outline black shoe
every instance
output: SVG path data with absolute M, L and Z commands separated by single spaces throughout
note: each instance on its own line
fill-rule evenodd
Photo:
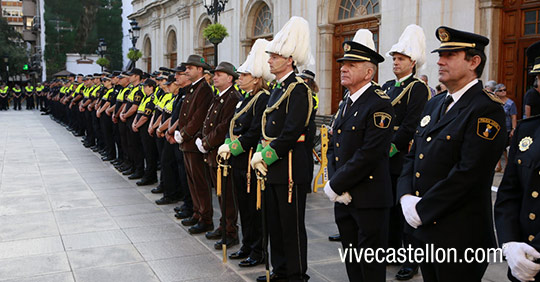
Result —
M 181 222 L 182 225 L 187 226 L 193 226 L 197 224 L 198 223 L 198 219 L 192 218 L 194 217 L 188 217 L 190 218 L 183 219 Z
M 156 194 L 163 193 L 163 190 L 159 184 L 157 187 L 152 189 L 151 192 L 151 193 Z M 175 210 L 176 212 L 176 207 Z
M 101 160 L 104 161 L 110 161 L 114 159 L 115 158 L 108 156 L 104 156 L 106 157 L 102 157 Z
M 134 172 L 134 173 L 129 176 L 128 175 L 128 179 L 133 180 L 137 179 L 141 179 L 143 177 L 143 173 Z
M 233 238 L 227 237 L 225 240 L 226 247 L 229 248 L 231 247 L 239 244 L 239 242 L 238 238 Z M 224 244 L 223 240 L 219 240 L 214 244 L 214 248 L 217 250 L 222 250 L 222 245 Z
M 249 257 L 249 253 L 244 251 L 242 249 L 238 251 L 233 253 L 230 255 L 229 256 L 230 259 L 244 259 Z
M 409 280 L 413 278 L 415 274 L 419 273 L 418 272 L 418 265 L 415 265 L 411 267 L 409 266 L 405 266 L 404 264 L 395 276 L 396 279 L 399 280 Z
M 189 233 L 192 234 L 199 234 L 204 232 L 213 230 L 214 229 L 214 225 L 212 223 L 208 224 L 202 222 L 198 222 L 198 223 L 188 229 Z
M 136 171 L 132 168 L 128 168 L 130 169 L 124 170 L 123 169 L 122 174 L 125 175 L 130 175 L 134 173 Z
M 341 237 L 340 234 L 335 234 L 328 237 L 329 242 L 330 241 L 339 242 L 341 241 Z
M 182 206 L 178 206 L 174 208 L 174 211 L 178 213 L 184 211 L 184 207 Z
M 83 143 L 83 146 L 87 148 L 90 148 L 94 145 L 87 143 Z
M 241 267 L 251 267 L 256 266 L 262 263 L 263 263 L 262 257 L 261 259 L 256 259 L 249 257 L 248 258 L 240 262 L 239 265 Z
M 178 200 L 169 198 L 167 197 L 163 197 L 159 199 L 154 202 L 158 205 L 166 205 L 176 203 L 178 202 Z
M 285 276 L 280 276 L 273 272 L 270 272 L 270 281 L 273 282 L 284 282 L 288 281 Z M 262 276 L 257 277 L 256 281 L 259 282 L 263 282 L 267 281 L 266 279 L 266 275 L 262 275 Z
M 191 217 L 193 213 L 191 212 L 182 211 L 180 212 L 175 214 L 175 218 L 179 219 L 183 219 Z
M 137 187 L 138 186 L 142 186 L 149 185 L 153 184 L 157 182 L 157 179 L 153 178 L 155 179 L 146 179 L 143 177 L 140 181 L 136 182 Z
M 205 235 L 206 238 L 210 240 L 216 240 L 221 239 L 222 235 L 222 229 L 218 227 L 216 230 L 207 232 Z

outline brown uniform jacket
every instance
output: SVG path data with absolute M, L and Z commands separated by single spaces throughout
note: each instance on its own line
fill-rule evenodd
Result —
M 225 138 L 228 131 L 230 122 L 234 114 L 236 106 L 240 100 L 241 96 L 239 92 L 232 86 L 220 96 L 214 95 L 211 105 L 204 121 L 201 138 L 204 149 L 208 151 L 206 155 L 207 163 L 213 167 L 217 167 L 216 157 L 217 155 L 217 148 L 224 143 Z
M 195 144 L 196 138 L 200 135 L 204 120 L 204 118 L 212 101 L 213 93 L 211 88 L 208 84 L 205 79 L 201 79 L 196 83 L 191 85 L 188 89 L 181 107 L 179 116 L 178 129 L 183 139 L 183 143 L 179 146 L 181 150 L 186 152 L 200 152 Z

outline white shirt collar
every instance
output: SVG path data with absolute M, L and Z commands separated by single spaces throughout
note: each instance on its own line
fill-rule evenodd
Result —
M 406 80 L 407 79 L 412 76 L 412 73 L 398 80 L 398 82 L 402 82 Z
M 288 73 L 280 79 L 276 81 L 279 83 L 281 83 L 287 78 L 289 77 L 287 76 L 291 76 L 289 75 L 295 71 L 291 71 Z
M 370 82 L 368 83 L 358 90 L 353 94 L 349 96 L 353 103 L 372 85 L 372 83 Z
M 203 76 L 194 82 L 192 82 L 192 85 L 194 85 L 204 78 L 204 76 Z
M 232 86 L 233 85 L 230 86 L 223 91 L 219 91 L 218 89 L 219 94 L 218 92 L 219 97 L 220 97 L 229 90 Z
M 477 83 L 478 83 L 478 79 L 474 79 L 474 80 L 470 82 L 462 88 L 457 91 L 453 93 L 449 93 L 446 95 L 451 95 L 453 99 L 453 102 L 448 106 L 447 111 L 448 112 L 453 105 L 457 103 L 457 102 L 463 95 L 466 92 L 473 86 Z

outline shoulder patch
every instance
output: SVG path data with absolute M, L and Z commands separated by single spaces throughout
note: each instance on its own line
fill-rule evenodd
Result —
M 483 90 L 483 91 L 491 100 L 500 104 L 504 105 L 504 101 L 503 103 L 496 95 L 490 93 L 484 89 Z
M 477 124 L 477 135 L 483 139 L 492 140 L 496 137 L 500 130 L 501 126 L 495 121 L 489 118 L 479 118 Z
M 373 116 L 375 126 L 380 128 L 384 129 L 388 128 L 391 123 L 392 116 L 389 114 L 385 112 L 375 112 Z
M 374 90 L 377 95 L 378 95 L 383 99 L 390 99 L 390 98 L 383 90 L 379 89 L 376 89 Z

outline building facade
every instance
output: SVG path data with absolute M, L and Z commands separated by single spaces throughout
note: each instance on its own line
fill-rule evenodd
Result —
M 352 38 L 358 29 L 366 28 L 372 31 L 379 53 L 385 54 L 397 40 L 407 25 L 415 23 L 424 29 L 427 41 L 427 64 L 416 73 L 428 75 L 432 88 L 438 83 L 438 55 L 429 52 L 439 45 L 434 32 L 438 26 L 444 25 L 485 35 L 492 40 L 485 52 L 488 58 L 482 79 L 486 81 L 491 79 L 506 83 L 510 97 L 520 105 L 524 93 L 533 81 L 526 75 L 528 66 L 524 51 L 529 45 L 540 39 L 540 1 L 535 0 L 341 0 L 236 0 L 227 2 L 224 12 L 219 16 L 219 22 L 227 28 L 229 35 L 218 47 L 219 61 L 228 61 L 237 66 L 244 61 L 254 41 L 259 38 L 272 39 L 291 16 L 303 16 L 310 24 L 312 54 L 316 59 L 315 65 L 306 67 L 316 73 L 316 79 L 320 87 L 320 99 L 319 114 L 335 114 L 344 89 L 340 86 L 338 58 L 342 56 L 342 42 Z M 136 47 L 142 51 L 143 56 L 136 66 L 146 71 L 153 71 L 162 66 L 174 66 L 183 61 L 192 53 L 202 54 L 213 65 L 214 47 L 202 35 L 202 30 L 213 21 L 207 14 L 202 0 L 132 0 L 133 12 L 128 18 L 136 20 L 141 28 L 141 34 Z M 380 84 L 393 77 L 391 57 L 387 57 L 386 61 L 380 65 L 376 79 Z
M 8 24 L 14 27 L 16 31 L 20 32 L 22 35 L 24 26 L 23 15 L 23 4 L 21 0 L 2 0 L 0 2 L 1 4 L 2 16 L 7 20 Z

